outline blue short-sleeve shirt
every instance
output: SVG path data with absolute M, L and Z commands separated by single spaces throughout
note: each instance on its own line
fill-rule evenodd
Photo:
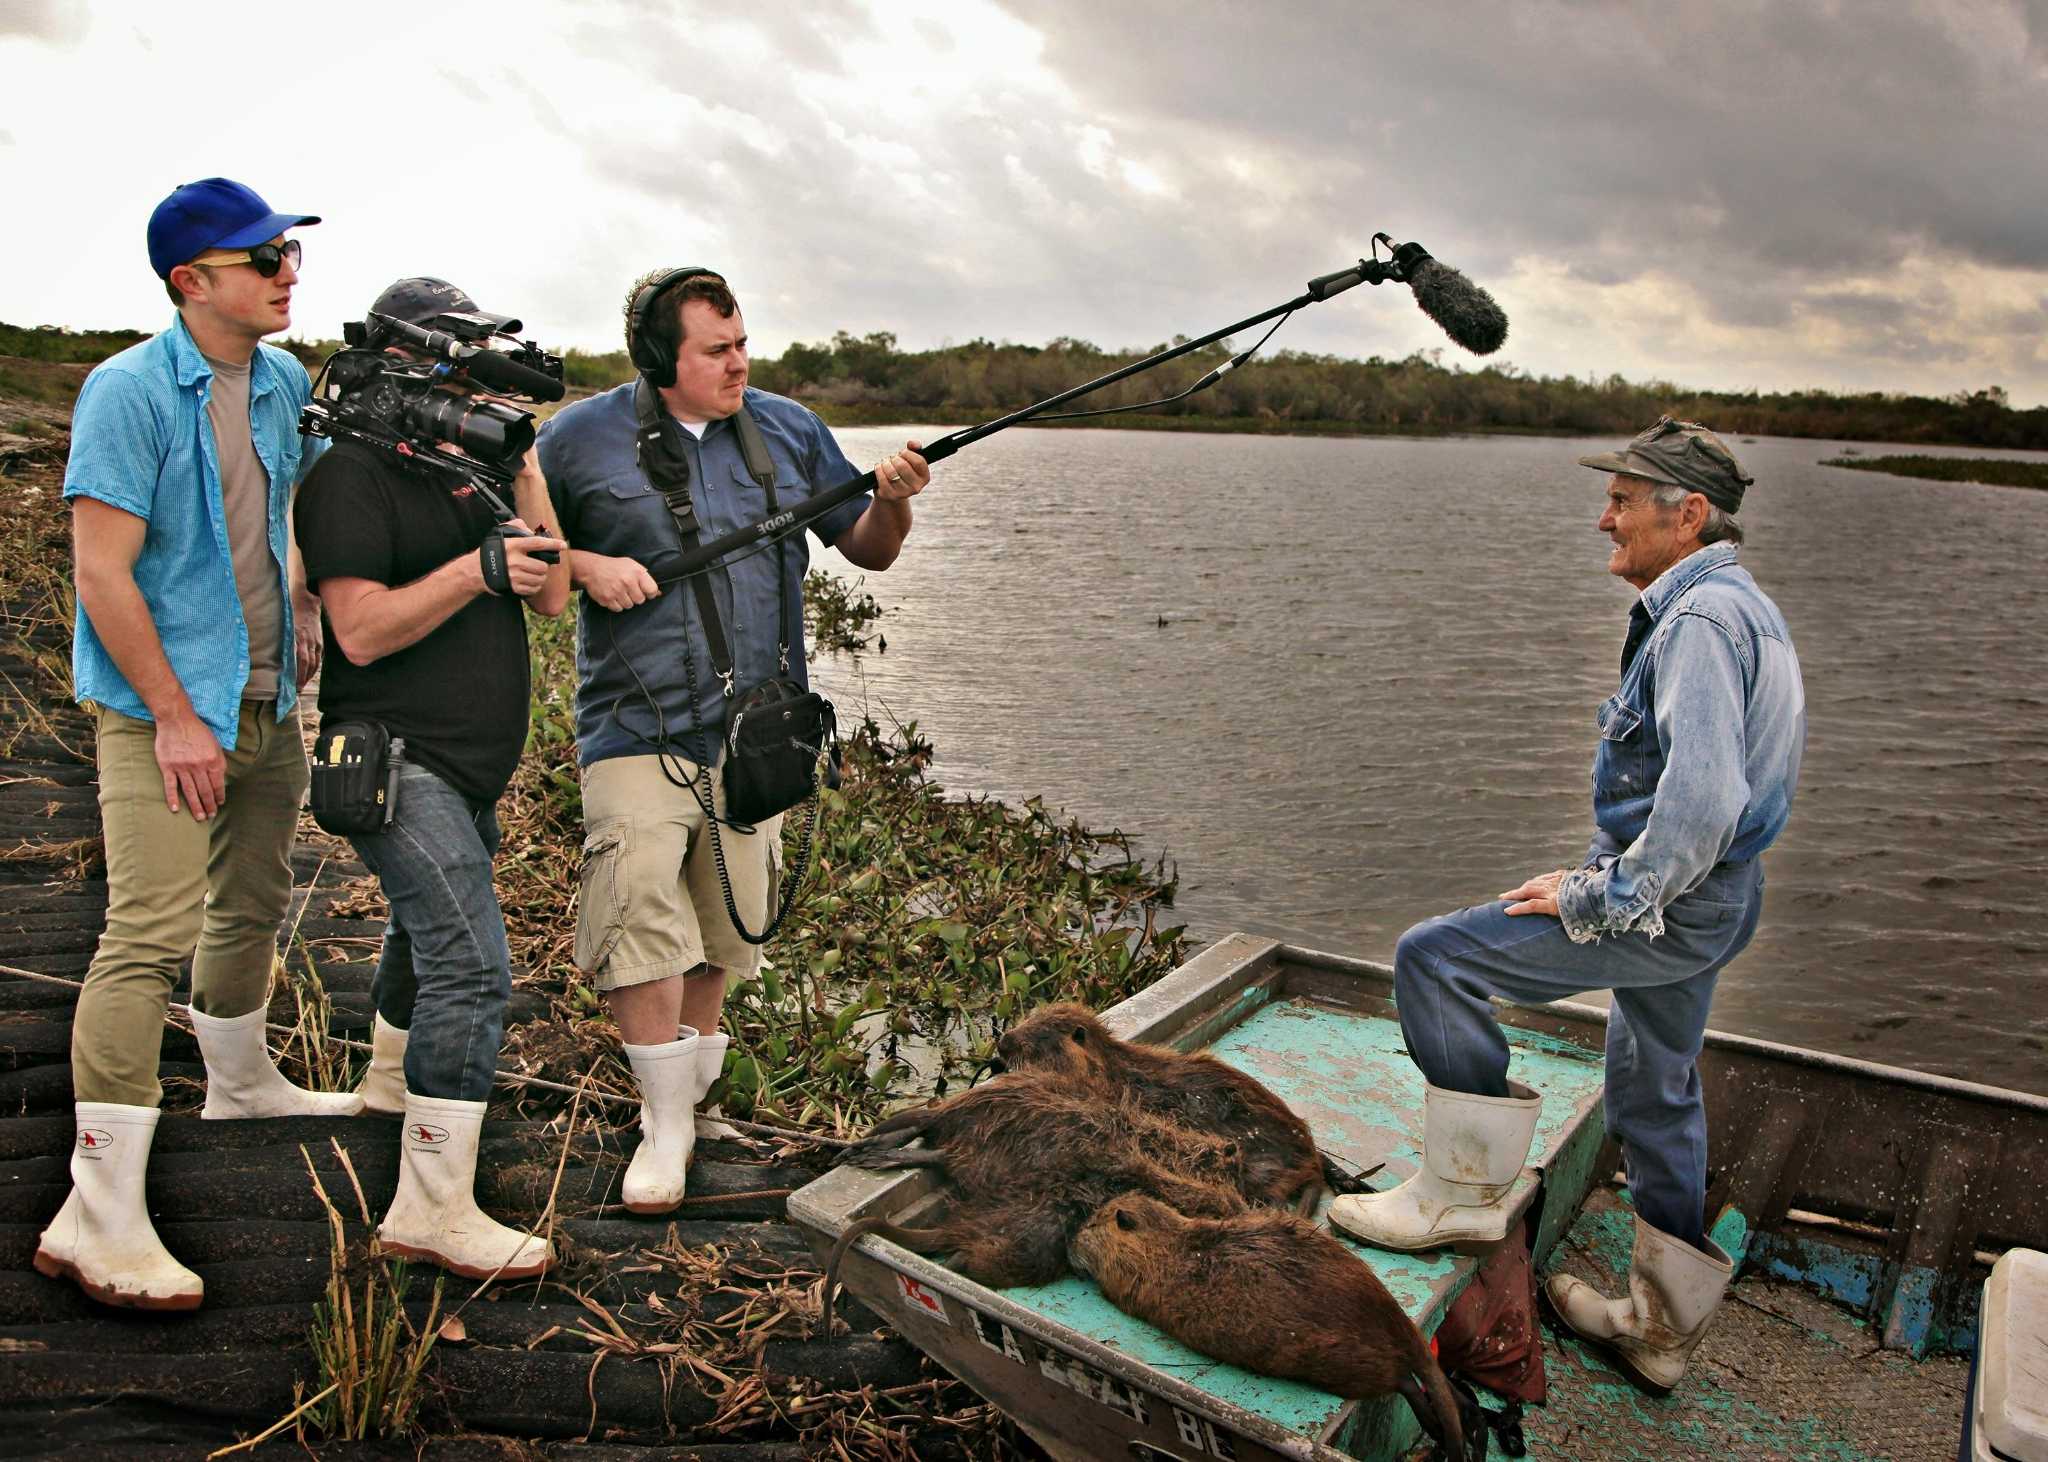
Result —
M 611 756 L 648 754 L 664 732 L 671 748 L 701 764 L 715 760 L 728 712 L 724 686 L 711 666 L 695 591 L 687 581 L 663 585 L 661 597 L 615 615 L 585 598 L 579 609 L 576 705 L 579 759 L 586 766 Z M 638 560 L 658 582 L 672 573 L 684 550 L 665 501 L 638 464 L 632 382 L 564 408 L 543 426 L 536 446 L 562 532 L 575 550 Z M 781 555 L 771 546 L 727 556 L 708 576 L 741 689 L 782 673 L 807 686 L 801 596 L 809 561 L 808 541 L 799 533 L 784 540 Z M 859 475 L 816 414 L 790 399 L 749 388 L 744 398 L 775 463 L 777 506 L 785 509 Z M 765 494 L 749 472 L 730 419 L 710 422 L 701 440 L 670 423 L 690 467 L 690 490 L 703 542 L 766 518 Z M 811 522 L 811 529 L 828 547 L 863 514 L 872 498 L 863 493 Z M 782 669 L 780 633 L 785 608 L 789 633 L 787 670 Z M 693 723 L 690 678 L 696 687 Z
M 66 501 L 86 496 L 141 518 L 148 526 L 133 572 L 170 664 L 198 715 L 226 749 L 234 749 L 251 656 L 229 544 L 218 457 L 207 409 L 213 374 L 179 316 L 168 330 L 110 358 L 91 371 L 76 401 L 63 494 Z M 287 568 L 289 506 L 294 485 L 325 442 L 302 440 L 297 423 L 312 390 L 305 368 L 287 351 L 259 343 L 251 363 L 250 423 L 254 447 L 269 476 L 268 531 L 283 607 L 277 716 L 283 717 L 296 701 L 296 656 Z M 75 622 L 73 663 L 76 696 L 138 719 L 152 719 L 146 706 L 114 663 L 81 604 Z

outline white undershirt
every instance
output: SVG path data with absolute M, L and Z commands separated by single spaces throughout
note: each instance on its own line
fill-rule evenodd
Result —
M 680 420 L 679 424 L 695 438 L 701 441 L 708 427 L 709 422 Z

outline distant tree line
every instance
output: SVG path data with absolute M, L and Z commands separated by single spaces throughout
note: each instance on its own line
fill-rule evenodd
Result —
M 1632 433 L 1664 413 L 1707 422 L 1723 433 L 1874 440 L 2015 448 L 2048 448 L 2048 407 L 2015 411 L 1999 386 L 1940 398 L 1881 392 L 1710 392 L 1664 382 L 1531 375 L 1510 365 L 1470 370 L 1444 363 L 1439 352 L 1366 360 L 1284 351 L 1254 360 L 1187 400 L 1105 423 L 1270 431 Z M 852 407 L 871 420 L 874 406 L 886 406 L 893 417 L 953 420 L 998 415 L 1134 361 L 1151 351 L 1105 351 L 1088 342 L 1061 337 L 1042 347 L 975 341 L 922 352 L 901 351 L 888 331 L 855 337 L 840 331 L 829 344 L 793 344 L 777 360 L 755 362 L 754 383 L 824 408 Z M 1218 345 L 1074 403 L 1070 409 L 1140 402 L 1172 395 L 1230 356 Z
M 1172 429 L 1361 433 L 1513 432 L 1630 435 L 1663 412 L 1708 423 L 1724 433 L 2048 450 L 2048 406 L 2015 411 L 2000 386 L 1942 397 L 1883 392 L 1711 392 L 1663 382 L 1530 375 L 1510 365 L 1468 370 L 1432 351 L 1392 361 L 1282 351 L 1232 372 L 1198 396 L 1131 416 L 1102 418 L 1102 424 Z M 791 344 L 780 357 L 753 362 L 754 384 L 805 401 L 836 422 L 977 419 L 1012 410 L 1138 359 L 1151 351 L 1112 351 L 1066 336 L 1039 347 L 977 340 L 925 351 L 902 351 L 889 331 L 857 336 L 841 331 L 828 342 Z M 80 332 L 0 325 L 0 354 L 88 365 L 144 337 L 139 332 Z M 1140 403 L 1175 393 L 1229 357 L 1220 344 L 1075 403 L 1073 409 Z M 573 389 L 603 390 L 632 376 L 625 353 L 567 352 L 564 378 Z M 287 345 L 314 368 L 336 343 L 288 341 Z

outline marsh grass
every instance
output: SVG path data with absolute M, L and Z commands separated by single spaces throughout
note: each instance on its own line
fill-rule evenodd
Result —
M 1895 455 L 1865 458 L 1859 455 L 1848 454 L 1821 461 L 1819 465 L 1933 480 L 2048 490 L 2048 462 L 2019 459 Z
M 295 971 L 281 958 L 278 973 L 293 994 L 296 1012 L 294 1023 L 279 1053 L 280 1063 L 307 1091 L 336 1092 L 351 1090 L 354 1077 L 346 1048 L 331 1038 L 332 1002 L 305 945 L 294 936 L 294 945 L 303 960 L 303 968 Z
M 294 1398 L 299 1404 L 290 1418 L 302 1431 L 309 1427 L 328 1438 L 354 1440 L 400 1436 L 413 1429 L 430 1380 L 429 1361 L 440 1331 L 444 1278 L 436 1278 L 423 1323 L 414 1325 L 404 1305 L 407 1264 L 361 1253 L 349 1244 L 344 1220 L 322 1183 L 309 1154 L 302 1147 L 308 1173 L 330 1226 L 330 1273 L 323 1299 L 316 1304 L 309 1336 L 320 1388 L 309 1397 L 295 1384 Z M 372 1220 L 346 1151 L 336 1140 L 332 1147 L 351 1183 L 363 1225 Z

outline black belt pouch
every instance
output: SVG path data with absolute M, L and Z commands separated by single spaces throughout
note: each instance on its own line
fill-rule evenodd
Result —
M 315 821 L 326 832 L 343 835 L 381 832 L 396 814 L 398 773 L 403 761 L 404 740 L 394 740 L 380 723 L 363 719 L 323 721 L 311 765 L 310 805 Z

